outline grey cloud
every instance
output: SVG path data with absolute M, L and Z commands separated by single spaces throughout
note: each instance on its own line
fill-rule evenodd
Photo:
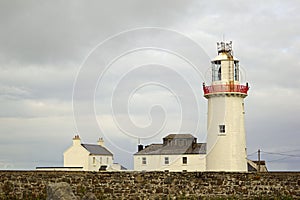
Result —
M 159 2 L 159 5 L 152 2 L 130 1 L 91 1 L 88 3 L 81 1 L 54 1 L 44 2 L 28 1 L 20 3 L 3 1 L 0 7 L 2 14 L 0 39 L 1 43 L 0 51 L 2 58 L 8 62 L 23 62 L 40 64 L 47 63 L 58 64 L 68 62 L 73 62 L 78 63 L 86 56 L 89 50 L 95 45 L 111 35 L 124 30 L 146 25 L 150 23 L 158 25 L 161 22 L 173 22 L 178 15 L 177 11 L 187 6 L 184 2 L 177 4 L 172 1 Z M 159 7 L 168 6 L 173 9 L 168 10 L 168 15 Z M 164 21 L 158 19 L 165 17 Z

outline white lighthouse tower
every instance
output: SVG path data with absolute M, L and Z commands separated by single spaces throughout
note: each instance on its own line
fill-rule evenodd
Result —
M 246 144 L 244 121 L 244 99 L 247 95 L 248 89 L 249 89 L 248 84 L 242 86 L 240 82 L 239 61 L 233 56 L 232 49 L 232 42 L 227 43 L 223 42 L 217 44 L 218 56 L 211 61 L 212 67 L 212 82 L 210 86 L 203 85 L 204 97 L 208 99 L 207 135 L 207 147 L 206 170 L 209 171 L 234 171 L 243 172 L 247 171 Z

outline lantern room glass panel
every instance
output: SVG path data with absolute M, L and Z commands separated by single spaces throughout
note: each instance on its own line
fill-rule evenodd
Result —
M 212 64 L 212 81 L 220 81 L 221 79 L 221 61 L 213 61 Z
M 234 79 L 235 81 L 239 81 L 239 63 L 240 62 L 236 61 L 234 63 Z

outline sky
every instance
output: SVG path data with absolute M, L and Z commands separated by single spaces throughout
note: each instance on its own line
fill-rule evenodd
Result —
M 268 168 L 273 171 L 300 170 L 300 138 L 298 122 L 300 118 L 300 47 L 300 2 L 295 0 L 239 1 L 160 0 L 88 1 L 22 1 L 0 0 L 0 169 L 34 169 L 38 166 L 63 166 L 63 153 L 72 143 L 73 135 L 79 134 L 83 143 L 95 143 L 99 137 L 103 137 L 106 145 L 114 154 L 115 161 L 130 169 L 133 169 L 133 155 L 137 149 L 138 139 L 142 144 L 160 143 L 166 134 L 179 132 L 192 133 L 201 142 L 206 142 L 206 123 L 207 101 L 203 96 L 202 83 L 210 83 L 210 60 L 217 56 L 216 43 L 223 40 L 233 42 L 233 55 L 240 60 L 242 82 L 249 82 L 250 87 L 249 94 L 245 101 L 245 118 L 247 150 L 250 159 L 256 159 L 258 148 L 262 151 L 262 159 L 267 161 Z

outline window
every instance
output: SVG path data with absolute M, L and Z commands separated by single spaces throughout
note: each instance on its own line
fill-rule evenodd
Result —
M 221 70 L 221 66 L 218 71 L 218 80 L 219 80 L 223 79 L 220 77 L 222 77 L 221 73 L 222 74 Z
M 244 105 L 244 103 L 242 103 L 242 113 L 245 114 Z
M 93 158 L 93 164 L 97 163 L 96 162 L 96 158 L 94 156 Z
M 225 131 L 225 125 L 219 125 L 219 133 L 223 133 L 224 135 Z
M 100 157 L 100 164 L 102 164 L 102 157 Z
M 107 157 L 106 162 L 108 165 L 109 161 L 109 158 Z
M 168 165 L 169 163 L 169 157 L 165 157 L 164 160 L 164 164 Z
M 217 81 L 221 80 L 221 61 L 216 61 L 212 62 L 212 81 Z
M 145 165 L 147 164 L 146 157 L 142 157 L 142 164 Z
M 187 157 L 182 157 L 182 164 L 187 164 Z
M 240 62 L 236 61 L 234 63 L 234 79 L 235 81 L 239 81 L 239 63 Z

